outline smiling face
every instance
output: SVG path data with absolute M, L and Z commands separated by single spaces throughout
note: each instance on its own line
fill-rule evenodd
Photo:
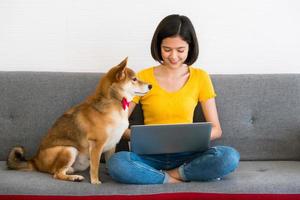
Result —
M 177 68 L 181 67 L 187 58 L 188 57 L 189 45 L 186 41 L 184 41 L 180 36 L 176 36 L 174 37 L 168 37 L 162 40 L 161 47 L 161 54 L 163 61 L 163 65 L 164 65 L 171 68 Z

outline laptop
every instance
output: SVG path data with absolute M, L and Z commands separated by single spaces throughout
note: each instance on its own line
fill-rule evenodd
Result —
M 199 123 L 179 124 L 139 125 L 131 125 L 131 138 L 130 147 L 132 152 L 142 155 L 153 154 L 165 154 L 169 153 L 192 152 L 201 152 L 206 150 L 209 148 L 211 131 L 212 125 L 210 122 L 197 122 Z

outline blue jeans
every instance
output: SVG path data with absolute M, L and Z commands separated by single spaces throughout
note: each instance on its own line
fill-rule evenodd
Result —
M 108 162 L 108 169 L 111 177 L 118 182 L 130 184 L 155 184 L 168 183 L 169 175 L 164 170 L 174 169 L 179 167 L 179 173 L 183 181 L 207 181 L 221 178 L 235 170 L 238 166 L 240 156 L 236 150 L 230 147 L 222 146 L 211 147 L 206 152 L 193 152 L 170 154 L 148 155 L 138 155 L 132 152 L 122 151 L 113 155 Z

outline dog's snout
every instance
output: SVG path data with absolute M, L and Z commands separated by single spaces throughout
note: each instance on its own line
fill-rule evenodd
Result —
M 150 89 L 151 91 L 152 86 L 150 83 L 148 86 L 149 91 Z

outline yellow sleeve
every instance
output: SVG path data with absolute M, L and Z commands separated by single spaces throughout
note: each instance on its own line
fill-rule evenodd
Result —
M 199 100 L 200 102 L 204 102 L 211 98 L 217 97 L 210 77 L 208 73 L 204 71 L 202 71 L 201 76 L 200 87 L 201 89 L 199 95 Z
M 132 101 L 133 103 L 138 104 L 140 100 L 141 97 L 139 96 L 135 96 Z

